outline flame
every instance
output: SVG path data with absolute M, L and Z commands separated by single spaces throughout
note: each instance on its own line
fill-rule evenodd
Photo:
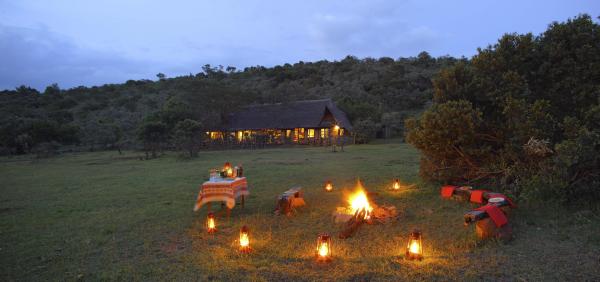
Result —
M 226 171 L 226 175 L 229 177 L 231 177 L 233 175 L 233 171 L 231 167 L 228 167 Z
M 333 188 L 331 183 L 327 183 L 325 187 L 326 190 L 328 191 L 332 191 L 333 189 Z
M 364 209 L 366 211 L 365 218 L 365 219 L 369 219 L 370 217 L 370 213 L 371 213 L 373 209 L 370 205 L 366 194 L 360 182 L 357 185 L 357 190 L 354 194 L 350 196 L 349 201 L 351 210 L 353 214 L 359 211 Z
M 397 180 L 394 182 L 393 189 L 397 190 L 400 189 L 400 184 L 398 180 Z
M 248 233 L 241 233 L 240 236 L 240 247 L 245 248 L 249 246 L 249 240 Z
M 411 240 L 410 246 L 409 248 L 409 252 L 413 254 L 420 254 L 421 252 L 419 244 L 417 240 Z
M 215 222 L 214 218 L 208 218 L 208 227 L 209 231 L 212 230 L 216 229 L 215 228 Z
M 327 257 L 329 255 L 329 251 L 328 244 L 324 242 L 321 242 L 319 248 L 318 253 L 320 257 Z

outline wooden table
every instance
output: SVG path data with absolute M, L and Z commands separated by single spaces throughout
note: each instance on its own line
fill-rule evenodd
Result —
M 210 211 L 210 202 L 224 202 L 228 208 L 228 212 L 235 207 L 235 202 L 237 198 L 241 196 L 241 204 L 244 205 L 245 198 L 249 193 L 246 177 L 239 178 L 221 178 L 214 180 L 204 182 L 201 186 L 194 209 L 195 212 L 200 209 L 206 203 L 209 211 Z

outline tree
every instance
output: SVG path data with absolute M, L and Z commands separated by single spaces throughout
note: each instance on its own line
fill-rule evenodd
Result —
M 359 120 L 355 122 L 353 128 L 355 136 L 355 142 L 360 143 L 368 143 L 371 139 L 375 137 L 375 134 L 378 128 L 377 124 L 370 119 L 367 119 L 363 120 Z
M 140 127 L 138 133 L 138 139 L 143 142 L 144 146 L 144 150 L 146 153 L 146 159 L 150 158 L 149 157 L 149 151 L 152 158 L 156 158 L 156 153 L 162 146 L 162 144 L 166 143 L 168 138 L 168 128 L 166 124 L 162 122 L 158 121 L 145 121 Z
M 189 157 L 195 157 L 199 149 L 202 137 L 202 125 L 198 122 L 190 119 L 186 119 L 178 122 L 175 127 L 175 131 L 174 138 L 178 148 L 185 151 L 189 153 Z

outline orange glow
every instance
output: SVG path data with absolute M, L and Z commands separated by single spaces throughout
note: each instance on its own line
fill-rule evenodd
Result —
M 249 230 L 247 226 L 243 226 L 240 231 L 240 240 L 239 238 L 240 246 L 240 252 L 246 253 L 250 251 L 250 250 Z
M 418 260 L 422 260 L 423 258 L 422 238 L 422 234 L 418 230 L 414 230 L 414 231 L 410 233 L 409 238 L 408 244 L 406 250 L 406 259 L 412 260 L 416 259 Z
M 325 185 L 325 189 L 327 192 L 331 192 L 333 189 L 333 187 L 331 181 L 327 181 Z
M 331 237 L 327 234 L 323 234 L 318 236 L 317 244 L 316 257 L 317 261 L 326 262 L 331 260 Z
M 216 232 L 216 227 L 215 218 L 213 213 L 209 213 L 207 217 L 207 224 L 206 222 L 207 227 L 207 231 L 208 233 L 212 233 Z
M 393 185 L 393 189 L 395 190 L 399 190 L 401 186 L 400 183 L 399 179 L 396 179 Z
M 329 249 L 326 243 L 321 243 L 321 244 L 319 248 L 319 256 L 323 257 L 327 257 L 329 254 Z
M 419 254 L 421 253 L 420 248 L 418 241 L 414 240 L 412 240 L 409 249 L 410 253 L 415 254 Z
M 357 211 L 365 210 L 366 211 L 364 220 L 365 219 L 369 219 L 370 218 L 370 214 L 374 208 L 370 206 L 367 196 L 367 195 L 360 181 L 358 181 L 357 186 L 357 191 L 349 197 L 349 200 L 351 211 L 354 215 Z

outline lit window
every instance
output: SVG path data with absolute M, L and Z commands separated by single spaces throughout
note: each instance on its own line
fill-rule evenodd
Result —
M 328 137 L 329 133 L 329 129 L 328 128 L 325 128 L 321 129 L 321 138 L 325 138 Z
M 314 138 L 314 129 L 308 129 L 308 138 Z
M 237 138 L 238 142 L 241 142 L 243 139 L 243 132 L 241 131 L 237 131 Z

